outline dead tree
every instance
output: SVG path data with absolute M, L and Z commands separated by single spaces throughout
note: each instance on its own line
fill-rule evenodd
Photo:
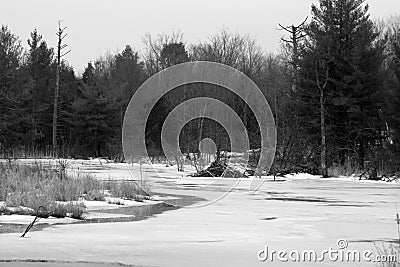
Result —
M 289 33 L 290 33 L 290 39 L 288 40 L 284 38 L 281 38 L 282 41 L 290 46 L 292 51 L 291 52 L 292 56 L 291 57 L 290 65 L 292 65 L 292 90 L 293 92 L 297 90 L 298 74 L 298 69 L 299 49 L 299 45 L 300 41 L 307 35 L 304 32 L 304 27 L 306 20 L 307 22 L 308 16 L 302 23 L 297 26 L 292 25 L 290 26 L 283 26 L 279 23 L 280 29 L 280 30 L 284 30 Z
M 291 91 L 293 92 L 288 92 L 289 101 L 296 101 L 293 98 L 298 90 L 299 76 L 299 61 L 301 44 L 302 40 L 306 37 L 305 28 L 305 24 L 308 18 L 307 16 L 304 21 L 297 26 L 294 25 L 286 26 L 279 24 L 280 29 L 278 30 L 283 30 L 290 34 L 288 39 L 282 38 L 281 39 L 286 45 L 290 51 L 290 58 L 288 62 L 291 67 Z M 284 153 L 282 154 L 281 163 L 280 169 L 284 168 L 286 171 L 286 166 L 291 154 L 292 154 L 291 150 L 294 146 L 296 138 L 301 138 L 298 134 L 301 127 L 299 120 L 299 112 L 297 109 L 296 104 L 294 107 L 294 112 L 290 121 L 292 123 L 289 127 L 289 137 L 284 147 Z M 277 111 L 276 116 L 277 118 Z
M 57 123 L 58 101 L 59 89 L 60 81 L 60 76 L 61 58 L 70 52 L 71 50 L 66 51 L 68 52 L 62 53 L 62 50 L 66 48 L 68 44 L 62 44 L 62 40 L 68 35 L 64 33 L 67 27 L 61 28 L 61 21 L 59 21 L 59 26 L 58 30 L 56 33 L 57 37 L 58 35 L 57 56 L 56 77 L 56 82 L 54 98 L 53 120 L 52 139 L 53 152 L 54 150 L 56 155 L 58 158 L 57 139 Z
M 325 99 L 324 94 L 329 78 L 329 71 L 328 67 L 326 68 L 325 79 L 325 80 L 321 86 L 318 69 L 318 64 L 317 62 L 315 67 L 316 73 L 316 84 L 319 90 L 320 94 L 320 116 L 321 138 L 321 156 L 320 154 L 321 167 L 322 177 L 326 177 L 328 176 L 326 164 L 326 137 L 325 116 L 325 103 L 324 105 Z

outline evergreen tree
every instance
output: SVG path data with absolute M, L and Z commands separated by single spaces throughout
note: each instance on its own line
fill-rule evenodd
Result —
M 52 99 L 55 69 L 53 62 L 53 49 L 48 47 L 46 42 L 42 40 L 42 36 L 35 29 L 31 34 L 31 39 L 28 40 L 29 49 L 27 59 L 27 67 L 29 72 L 31 96 L 32 101 L 30 114 L 32 127 L 31 134 L 32 145 L 36 146 L 37 145 L 41 146 L 50 144 L 51 140 L 52 122 Z
M 75 131 L 77 147 L 74 152 L 75 153 L 81 156 L 94 156 L 99 157 L 104 155 L 107 148 L 108 142 L 112 136 L 112 128 L 109 126 L 114 114 L 111 111 L 111 107 L 112 103 L 109 102 L 107 97 L 103 91 L 98 79 L 94 74 L 95 70 L 91 64 L 89 63 L 83 74 L 83 80 L 79 89 L 78 95 L 72 104 L 73 110 L 73 123 Z
M 122 52 L 116 55 L 110 55 L 105 58 L 101 58 L 95 61 L 94 66 L 91 62 L 86 67 L 81 80 L 76 97 L 72 105 L 72 111 L 70 115 L 70 121 L 74 129 L 74 134 L 77 138 L 75 142 L 78 144 L 80 149 L 76 149 L 76 153 L 87 156 L 93 155 L 98 156 L 118 156 L 122 155 L 121 138 L 123 120 L 126 108 L 132 96 L 144 80 L 145 76 L 143 63 L 139 60 L 138 53 L 133 51 L 130 46 L 126 46 Z
M 115 116 L 112 127 L 114 130 L 113 137 L 111 143 L 111 149 L 114 154 L 122 154 L 122 148 L 121 146 L 122 142 L 121 137 L 124 115 L 129 102 L 136 91 L 145 80 L 144 63 L 140 61 L 138 53 L 133 50 L 131 46 L 127 45 L 123 51 L 115 56 L 115 66 L 112 71 L 111 99 L 112 99 Z
M 389 140 L 388 145 L 390 152 L 394 152 L 397 167 L 399 167 L 400 153 L 400 27 L 394 30 L 393 32 L 389 37 L 389 41 L 388 45 L 389 49 L 388 68 L 386 74 L 385 84 L 386 90 L 386 100 L 388 104 L 384 108 L 384 112 L 388 125 L 388 131 Z M 389 160 L 393 160 L 392 156 Z
M 168 67 L 189 61 L 189 56 L 185 48 L 185 45 L 181 42 L 179 43 L 174 43 L 164 44 L 160 54 L 161 56 L 161 63 L 163 67 L 164 68 L 168 68 Z
M 363 166 L 367 156 L 373 159 L 373 148 L 380 139 L 380 131 L 383 125 L 379 115 L 381 104 L 380 96 L 382 79 L 382 44 L 376 41 L 377 35 L 368 14 L 368 5 L 364 5 L 362 0 L 320 0 L 319 6 L 312 5 L 312 20 L 306 28 L 308 36 L 307 42 L 302 52 L 302 57 L 300 61 L 300 71 L 301 79 L 298 94 L 300 101 L 300 114 L 306 131 L 310 137 L 310 146 L 321 147 L 320 137 L 321 133 L 321 103 L 323 107 L 329 164 L 335 162 L 343 164 L 346 158 L 356 156 L 360 165 Z M 323 99 L 321 100 L 321 86 L 326 82 L 323 92 Z
M 22 52 L 23 50 L 19 38 L 10 32 L 7 26 L 2 25 L 0 31 L 0 113 L 0 149 L 8 148 L 21 142 L 20 128 L 19 125 L 23 111 L 20 99 L 21 94 L 20 85 L 20 81 Z

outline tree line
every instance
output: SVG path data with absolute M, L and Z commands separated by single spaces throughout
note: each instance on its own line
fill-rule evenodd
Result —
M 122 158 L 121 135 L 124 113 L 130 99 L 138 88 L 147 78 L 164 69 L 177 64 L 197 60 L 218 62 L 236 68 L 251 78 L 259 87 L 269 102 L 274 115 L 278 133 L 278 146 L 273 170 L 281 172 L 300 169 L 327 176 L 330 169 L 340 165 L 350 169 L 378 168 L 389 170 L 399 168 L 400 144 L 400 18 L 396 17 L 383 21 L 372 21 L 369 15 L 369 6 L 361 0 L 320 0 L 318 4 L 312 5 L 309 17 L 301 27 L 282 27 L 296 30 L 291 42 L 282 42 L 282 49 L 276 54 L 264 52 L 250 36 L 223 30 L 204 41 L 192 44 L 185 43 L 182 33 L 174 32 L 153 37 L 149 34 L 144 37 L 145 51 L 139 52 L 128 45 L 119 53 L 102 56 L 88 63 L 81 76 L 77 76 L 72 67 L 64 60 L 59 67 L 60 80 L 58 107 L 57 134 L 58 152 L 61 156 Z M 0 149 L 3 155 L 30 150 L 42 151 L 51 147 L 53 106 L 57 64 L 54 51 L 35 28 L 27 41 L 28 47 L 24 49 L 21 40 L 4 24 L 0 32 Z M 211 84 L 188 84 L 170 91 L 153 108 L 146 126 L 146 144 L 152 155 L 162 155 L 160 136 L 162 124 L 169 112 L 179 103 L 195 97 L 206 96 L 216 98 L 226 103 L 235 110 L 248 130 L 252 149 L 261 146 L 258 124 L 253 113 L 244 101 L 228 90 Z M 226 132 L 217 122 L 199 117 L 187 124 L 182 131 L 180 138 L 182 152 L 197 152 L 200 139 L 212 137 L 220 150 L 229 150 L 229 142 Z

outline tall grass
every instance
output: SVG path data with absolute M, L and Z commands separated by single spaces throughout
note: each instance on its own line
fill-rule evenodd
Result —
M 7 163 L 0 163 L 0 201 L 5 202 L 7 207 L 16 207 L 23 206 L 35 210 L 42 206 L 46 208 L 51 215 L 60 215 L 59 211 L 62 207 L 56 202 L 68 202 L 65 208 L 65 213 L 71 213 L 76 217 L 81 217 L 84 211 L 81 204 L 77 203 L 81 198 L 86 195 L 95 198 L 100 198 L 103 192 L 101 183 L 95 179 L 89 176 L 78 178 L 69 177 L 53 170 L 45 167 L 38 163 L 31 165 L 25 165 L 9 162 Z
M 400 217 L 398 213 L 396 213 L 396 220 L 398 231 L 398 238 L 397 242 L 377 242 L 374 244 L 376 253 L 379 255 L 386 257 L 386 261 L 381 261 L 379 266 L 386 267 L 400 267 Z M 391 262 L 388 258 L 393 257 L 395 258 L 391 258 Z
M 83 199 L 90 200 L 105 201 L 105 194 L 118 198 L 129 199 L 140 201 L 144 199 L 149 199 L 149 195 L 150 187 L 144 179 L 140 185 L 133 181 L 118 181 L 110 180 L 103 182 L 96 179 L 88 175 L 73 177 L 67 174 L 68 163 L 65 161 L 59 161 L 56 169 L 45 166 L 39 163 L 31 164 L 19 164 L 12 161 L 0 162 L 0 202 L 5 202 L 6 207 L 0 207 L 0 214 L 7 213 L 33 214 L 40 206 L 44 206 L 49 215 L 57 217 L 62 217 L 69 216 L 75 218 L 82 218 L 86 208 L 81 203 Z
M 328 169 L 328 175 L 331 176 L 335 177 L 344 176 L 350 176 L 355 175 L 357 176 L 361 174 L 363 172 L 362 171 L 358 164 L 353 162 L 346 162 L 346 163 L 342 165 L 334 164 L 330 167 Z
M 107 180 L 104 184 L 104 188 L 109 191 L 110 194 L 115 197 L 140 201 L 149 196 L 149 192 L 150 188 L 148 184 L 144 181 L 140 187 L 136 182 L 132 181 L 127 181 L 123 180 L 121 181 Z
M 349 157 L 341 164 L 337 163 L 333 163 L 328 169 L 328 175 L 333 177 L 346 176 L 350 176 L 355 175 L 353 176 L 358 176 L 366 170 L 361 166 L 356 158 L 353 158 Z

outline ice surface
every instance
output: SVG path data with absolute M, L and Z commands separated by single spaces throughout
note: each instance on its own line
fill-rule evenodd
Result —
M 377 266 L 373 263 L 358 263 L 326 262 L 314 264 L 300 263 L 260 262 L 256 254 L 267 245 L 272 250 L 315 250 L 319 252 L 325 249 L 337 248 L 337 239 L 346 239 L 351 250 L 359 249 L 376 251 L 373 242 L 398 239 L 395 217 L 399 204 L 400 185 L 381 182 L 371 182 L 357 181 L 350 178 L 326 179 L 304 174 L 279 178 L 274 182 L 270 176 L 257 193 L 248 194 L 250 179 L 241 179 L 239 185 L 224 198 L 216 202 L 208 203 L 225 191 L 224 184 L 230 184 L 228 179 L 207 187 L 211 178 L 196 178 L 186 177 L 187 173 L 178 173 L 175 167 L 167 167 L 161 163 L 155 166 L 142 165 L 142 178 L 139 169 L 139 164 L 134 164 L 130 173 L 126 165 L 93 161 L 73 161 L 70 172 L 76 171 L 79 165 L 81 171 L 91 172 L 100 179 L 146 179 L 159 196 L 163 193 L 192 196 L 205 199 L 201 202 L 209 204 L 199 208 L 184 208 L 168 211 L 143 221 L 60 225 L 29 233 L 29 237 L 24 239 L 19 238 L 19 234 L 0 234 L 0 259 L 41 259 L 67 261 L 119 262 L 129 264 L 148 266 L 325 266 Z

